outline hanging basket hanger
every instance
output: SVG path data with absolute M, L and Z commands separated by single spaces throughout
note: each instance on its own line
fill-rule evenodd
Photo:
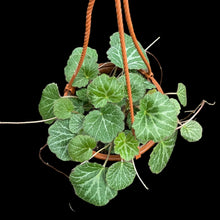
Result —
M 132 96 L 131 89 L 129 73 L 127 58 L 125 41 L 123 20 L 122 11 L 121 0 L 115 0 L 115 4 L 118 28 L 122 53 L 123 63 L 126 82 L 127 92 L 128 96 L 130 113 L 131 119 L 131 123 L 135 122 L 134 121 L 134 113 Z M 148 61 L 144 55 L 140 47 L 135 34 L 130 13 L 129 4 L 128 0 L 123 0 L 123 6 L 125 14 L 125 18 L 130 35 L 137 50 L 142 59 L 147 67 L 147 71 L 142 69 L 138 71 L 148 79 L 156 86 L 157 90 L 163 94 L 163 91 L 161 87 L 158 82 L 154 79 L 154 75 L 151 69 L 151 67 Z M 71 79 L 65 88 L 64 93 L 64 97 L 70 94 L 75 95 L 75 89 L 72 85 L 83 63 L 86 53 L 88 46 L 90 36 L 91 28 L 91 24 L 92 14 L 95 2 L 95 0 L 89 0 L 86 15 L 85 31 L 84 38 L 83 48 L 79 62 L 77 67 Z M 136 156 L 136 159 L 140 158 L 142 154 L 152 147 L 155 143 L 153 141 L 149 141 L 143 146 L 139 150 L 139 155 Z M 96 158 L 105 160 L 107 158 L 107 154 L 98 153 L 94 152 Z M 121 159 L 119 155 L 110 155 L 109 160 L 112 161 L 120 161 Z M 132 135 L 135 135 L 134 130 Z

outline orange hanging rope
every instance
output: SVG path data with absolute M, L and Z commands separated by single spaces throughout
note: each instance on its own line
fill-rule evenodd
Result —
M 64 96 L 68 95 L 68 93 L 72 94 L 76 91 L 75 90 L 72 86 L 73 83 L 83 63 L 86 53 L 89 41 L 91 29 L 91 23 L 92 13 L 95 2 L 95 0 L 89 0 L 88 6 L 87 9 L 86 18 L 85 31 L 83 47 L 82 53 L 77 67 L 71 79 L 68 84 L 67 84 L 65 89 Z
M 136 48 L 138 52 L 148 69 L 148 72 L 144 71 L 142 71 L 142 75 L 143 74 L 148 78 L 150 78 L 153 84 L 157 87 L 158 91 L 162 93 L 163 95 L 163 91 L 161 87 L 154 78 L 153 75 L 150 64 L 149 63 L 141 49 L 137 40 L 134 30 L 132 22 L 130 13 L 129 4 L 128 0 L 123 0 L 124 9 L 125 13 L 125 16 L 126 20 L 130 35 L 131 35 L 133 41 Z
M 143 53 L 140 47 L 135 34 L 132 22 L 130 13 L 129 4 L 128 0 L 123 0 L 123 3 L 125 15 L 126 21 L 130 35 L 131 36 L 135 46 L 138 52 L 148 69 L 148 72 L 146 76 L 149 78 L 152 74 L 151 67 L 149 63 Z
M 117 17 L 118 27 L 120 38 L 122 54 L 124 69 L 126 81 L 128 97 L 130 110 L 131 119 L 131 123 L 135 122 L 134 121 L 134 113 L 132 97 L 130 81 L 128 65 L 127 58 L 126 49 L 124 33 L 123 20 L 122 15 L 121 4 L 120 0 L 115 0 L 115 4 Z

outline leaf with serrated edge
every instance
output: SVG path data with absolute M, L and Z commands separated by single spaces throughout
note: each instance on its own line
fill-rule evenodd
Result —
M 89 160 L 89 159 L 92 155 L 92 149 L 96 147 L 96 141 L 91 137 L 87 135 L 78 135 L 70 140 L 68 147 L 68 151 L 69 155 L 73 161 L 79 162 L 83 162 L 84 161 Z
M 202 131 L 203 131 L 202 127 L 197 121 L 193 120 L 189 121 L 191 122 L 185 123 L 187 124 L 183 126 L 180 130 L 181 136 L 186 140 L 190 142 L 195 142 L 201 139 L 202 135 Z
M 114 189 L 117 190 L 121 190 L 129 186 L 133 181 L 136 175 L 133 165 L 131 162 L 116 162 L 108 168 L 108 170 L 106 174 L 106 180 L 109 186 Z
M 86 54 L 85 58 L 86 56 L 86 58 L 93 59 L 97 62 L 98 60 L 98 55 L 95 49 L 93 49 L 89 47 L 87 47 Z M 78 47 L 73 50 L 71 55 L 74 56 L 81 56 L 83 48 L 84 47 Z
M 186 88 L 184 84 L 182 83 L 178 83 L 177 96 L 181 104 L 185 107 L 187 104 L 187 97 Z
M 86 59 L 84 60 L 84 64 L 80 69 L 80 70 L 73 83 L 73 86 L 81 88 L 81 87 L 85 87 L 89 82 L 89 81 L 93 79 L 99 74 L 98 65 L 95 61 L 94 59 Z
M 42 96 L 39 105 L 39 111 L 41 115 L 44 120 L 47 119 L 49 119 L 55 116 L 54 115 L 53 109 L 54 107 L 54 101 L 60 98 L 59 91 L 57 85 L 58 84 L 52 83 L 46 86 L 42 93 Z M 55 120 L 51 120 L 44 123 L 50 124 Z
M 122 158 L 127 161 L 128 161 L 134 158 L 134 156 L 138 154 L 139 153 L 139 149 L 138 148 L 139 143 L 131 133 L 125 134 L 124 132 L 120 132 L 116 138 L 115 138 L 114 142 L 115 146 L 114 147 L 115 153 L 120 154 L 121 158 Z
M 87 202 L 92 204 L 96 206 L 103 206 L 105 205 L 112 199 L 117 195 L 117 191 L 109 187 L 107 183 L 106 182 L 106 172 L 107 168 L 106 168 L 101 165 L 100 164 L 87 162 L 87 163 L 82 164 L 75 167 L 73 171 L 71 173 L 69 178 L 74 188 L 76 195 Z
M 125 34 L 124 33 L 125 40 L 127 57 L 128 67 L 130 69 L 147 69 L 147 68 L 144 62 L 140 56 L 134 44 L 132 39 L 129 35 Z M 110 37 L 110 44 L 111 46 L 109 50 L 107 51 L 108 59 L 117 66 L 121 68 L 124 68 L 123 63 L 121 48 L 120 40 L 118 31 Z M 146 58 L 148 59 L 146 54 L 143 48 L 139 42 L 139 45 Z
M 108 104 L 99 110 L 95 110 L 90 112 L 85 118 L 83 125 L 84 131 L 87 132 L 90 136 L 94 137 L 97 141 L 101 141 L 104 143 L 108 143 L 112 141 L 117 135 L 117 134 L 123 130 L 124 130 L 124 115 L 120 107 L 115 105 L 111 103 L 108 103 Z
M 156 174 L 160 173 L 166 166 L 172 153 L 173 149 L 174 148 L 177 136 L 177 131 L 175 131 L 174 134 L 162 141 L 157 144 L 154 148 L 150 156 L 150 159 L 148 164 L 150 168 L 151 171 Z
M 152 94 L 147 94 L 140 102 L 140 111 L 136 114 L 133 126 L 135 130 L 136 137 L 143 143 L 145 143 L 150 140 L 153 140 L 154 142 L 158 142 L 171 135 L 175 130 L 177 126 L 177 113 L 172 102 L 170 102 L 168 96 L 164 95 L 159 92 L 156 92 Z
M 108 103 L 106 102 L 111 102 L 116 103 L 121 101 L 124 96 L 124 90 L 123 86 L 119 83 L 115 77 L 110 77 L 105 74 L 101 74 L 103 75 L 99 76 L 93 80 L 93 82 L 89 85 L 87 90 L 88 94 L 88 96 L 91 102 L 96 108 L 103 107 Z
M 88 84 L 89 80 L 93 79 L 99 74 L 97 61 L 98 57 L 96 50 L 92 49 L 88 47 L 87 50 L 86 55 L 84 59 L 84 61 L 73 83 L 73 86 L 78 87 L 80 88 L 85 86 Z M 75 71 L 77 67 L 81 56 L 82 48 L 77 48 L 75 49 L 74 49 L 67 62 L 67 65 L 64 70 L 67 82 L 69 82 Z
M 58 120 L 52 125 L 51 125 L 49 129 L 48 146 L 51 151 L 51 152 L 55 153 L 58 158 L 64 161 L 72 160 L 70 159 L 68 152 L 68 144 L 71 139 L 75 136 L 69 129 L 69 120 L 67 119 L 65 120 Z
M 54 115 L 59 119 L 65 119 L 70 118 L 70 117 L 72 114 L 72 112 L 74 108 L 73 103 L 67 98 L 62 98 L 64 97 L 57 99 L 54 103 Z

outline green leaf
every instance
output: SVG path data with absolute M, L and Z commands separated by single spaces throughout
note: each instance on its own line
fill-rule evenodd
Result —
M 85 118 L 83 125 L 84 129 L 90 136 L 94 137 L 97 141 L 101 141 L 104 143 L 108 143 L 112 141 L 117 135 L 120 132 L 124 129 L 124 115 L 120 108 L 121 107 L 119 107 L 113 104 L 109 103 L 108 104 L 99 110 L 95 110 L 90 112 Z
M 69 120 L 67 119 L 65 120 L 58 120 L 52 125 L 51 125 L 49 129 L 48 146 L 51 151 L 51 152 L 55 153 L 58 158 L 64 161 L 72 160 L 70 159 L 68 152 L 68 146 L 69 142 L 75 135 L 69 129 Z
M 96 141 L 92 138 L 90 136 L 84 135 L 78 135 L 70 140 L 68 147 L 69 156 L 70 156 L 72 160 L 78 162 L 82 162 L 91 158 L 93 150 L 92 149 L 96 147 Z
M 178 83 L 177 96 L 181 104 L 185 107 L 187 104 L 187 97 L 186 88 L 184 84 L 182 83 Z
M 131 90 L 133 101 L 134 102 L 135 102 L 141 99 L 145 95 L 146 91 L 146 89 L 154 88 L 155 86 L 149 82 L 139 74 L 137 73 L 131 73 L 129 74 L 130 78 Z M 118 79 L 120 83 L 123 83 L 125 87 L 125 92 L 126 90 L 126 85 L 125 74 Z M 149 83 L 144 83 L 147 82 Z M 127 96 L 127 93 L 126 94 Z
M 136 175 L 136 173 L 133 166 L 131 162 L 116 162 L 108 168 L 108 170 L 106 174 L 106 180 L 109 186 L 113 189 L 117 190 L 121 190 L 129 186 L 133 181 Z
M 106 102 L 111 102 L 116 103 L 121 101 L 124 96 L 124 90 L 123 86 L 119 83 L 115 77 L 110 77 L 105 74 L 101 74 L 103 75 L 99 76 L 93 80 L 93 82 L 89 85 L 87 90 L 88 92 L 88 96 L 91 102 L 96 108 L 103 107 L 108 103 Z
M 103 206 L 105 205 L 112 199 L 117 195 L 117 191 L 109 187 L 107 183 L 106 182 L 106 170 L 108 169 L 99 164 L 95 163 L 91 163 L 87 162 L 87 163 L 82 164 L 75 167 L 74 169 L 71 173 L 69 178 L 75 190 L 76 195 L 87 202 L 92 204 L 96 206 Z
M 74 109 L 74 111 L 82 114 L 84 113 L 84 102 L 74 97 L 69 97 L 69 100 L 73 103 Z
M 155 85 L 147 80 L 144 80 L 144 83 L 145 89 L 152 90 L 150 89 L 154 89 L 157 87 Z
M 87 85 L 89 81 L 89 80 L 93 79 L 99 74 L 97 60 L 98 60 L 98 56 L 96 50 L 92 49 L 88 47 L 87 50 L 86 55 L 84 59 L 84 61 L 81 67 L 79 72 L 74 81 L 73 84 L 74 87 L 83 87 Z M 69 58 L 67 62 L 67 65 L 64 70 L 67 82 L 69 82 L 75 71 L 77 67 L 81 56 L 82 48 L 76 48 L 72 53 Z
M 83 123 L 84 119 L 85 116 L 81 114 L 73 114 L 70 119 L 69 124 L 69 128 L 71 132 L 76 134 L 80 132 L 80 131 L 83 127 Z
M 132 129 L 131 116 L 131 114 L 129 114 L 128 113 L 126 122 L 129 129 Z M 134 106 L 134 114 L 135 114 L 140 110 L 138 108 Z
M 202 135 L 202 131 L 203 131 L 202 127 L 197 121 L 193 120 L 189 121 L 191 122 L 185 123 L 187 124 L 183 126 L 180 130 L 181 136 L 185 139 L 190 142 L 195 142 L 201 139 Z
M 95 49 L 93 49 L 89 47 L 87 47 L 86 55 L 85 58 L 90 59 L 94 59 L 96 63 L 98 60 L 98 55 Z M 78 47 L 73 50 L 72 55 L 76 55 L 81 56 L 83 48 L 84 47 Z
M 135 130 L 136 137 L 144 143 L 152 139 L 154 142 L 158 142 L 171 135 L 175 130 L 177 126 L 177 113 L 172 102 L 170 102 L 168 96 L 164 95 L 159 92 L 156 92 L 152 94 L 147 94 L 140 102 L 140 111 L 136 114 L 133 126 Z
M 72 112 L 74 109 L 73 103 L 67 98 L 65 97 L 64 97 L 57 99 L 54 103 L 54 115 L 59 119 L 66 119 L 71 117 L 72 113 Z
M 126 34 L 124 34 L 125 38 L 126 50 L 127 55 L 128 67 L 130 69 L 147 69 L 146 65 L 145 64 L 139 54 L 130 36 Z M 123 63 L 121 48 L 119 33 L 117 32 L 118 33 L 114 33 L 110 38 L 110 44 L 111 46 L 109 50 L 107 51 L 108 59 L 117 66 L 121 68 L 124 68 Z M 142 46 L 139 44 L 140 47 L 146 58 L 148 59 L 146 54 Z
M 173 103 L 176 110 L 177 115 L 179 115 L 181 108 L 180 104 L 179 103 L 176 99 L 172 98 L 170 98 L 170 101 Z
M 77 95 L 79 99 L 85 102 L 89 101 L 87 93 L 87 89 L 85 88 L 81 89 L 76 91 L 76 95 Z
M 44 120 L 47 119 L 49 119 L 55 116 L 53 110 L 54 105 L 54 101 L 55 101 L 60 98 L 59 91 L 57 85 L 58 84 L 52 83 L 46 86 L 42 93 L 42 96 L 39 105 L 39 110 L 40 114 Z M 51 120 L 44 123 L 50 124 L 55 120 Z
M 177 130 L 174 134 L 162 141 L 157 144 L 154 148 L 150 156 L 150 159 L 148 164 L 152 172 L 157 174 L 161 172 L 166 166 L 172 153 L 173 149 L 174 148 L 177 136 Z
M 116 138 L 115 138 L 114 142 L 115 146 L 114 147 L 115 153 L 120 154 L 121 158 L 127 161 L 128 161 L 134 158 L 134 156 L 138 154 L 139 152 L 139 151 L 138 147 L 139 143 L 131 133 L 129 133 L 126 135 L 123 131 L 121 134 L 120 132 Z
M 157 88 L 156 90 L 155 88 L 150 90 L 149 89 L 148 94 L 152 94 L 156 92 L 157 92 Z

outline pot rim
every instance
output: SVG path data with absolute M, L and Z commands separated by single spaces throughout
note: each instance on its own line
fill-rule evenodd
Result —
M 136 159 L 139 159 L 141 156 L 143 154 L 152 147 L 153 147 L 155 143 L 151 140 L 149 141 L 144 145 L 141 147 L 139 147 L 139 155 L 136 156 Z M 98 153 L 95 151 L 93 151 L 93 155 L 96 154 L 94 157 L 97 159 L 104 160 L 108 159 L 107 158 L 107 154 L 99 153 Z M 110 153 L 108 160 L 109 161 L 120 161 L 122 160 L 120 156 L 121 155 L 111 155 Z
M 97 153 L 97 152 L 93 150 L 93 154 L 96 159 L 106 160 L 108 158 L 109 161 L 120 161 L 122 160 L 120 156 L 121 155 L 115 155 L 113 154 L 108 156 L 108 155 L 109 154 Z M 107 63 L 100 63 L 99 65 L 99 69 L 100 73 L 104 73 L 105 72 L 107 74 L 111 72 L 112 68 L 116 67 L 115 66 L 114 64 L 110 62 L 105 62 Z M 155 143 L 151 140 L 141 147 L 139 147 L 139 155 L 138 155 L 134 158 L 138 159 L 140 158 L 142 154 L 143 154 L 152 147 L 153 147 Z M 157 90 L 163 94 L 163 91 L 160 85 L 155 79 L 152 72 L 148 79 L 156 86 Z M 75 88 L 73 87 L 72 86 L 72 90 L 65 93 L 64 92 L 64 96 L 69 92 L 72 94 L 76 93 L 75 92 Z M 145 76 L 146 76 L 146 72 L 142 69 L 138 71 Z

